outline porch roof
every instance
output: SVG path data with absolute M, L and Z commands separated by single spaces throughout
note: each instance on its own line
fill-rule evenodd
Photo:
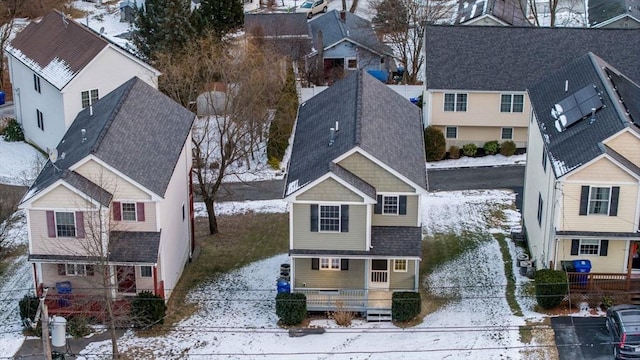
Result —
M 161 232 L 139 232 L 117 231 L 110 231 L 110 238 L 111 239 L 110 246 L 111 250 L 109 256 L 109 261 L 121 263 L 156 263 L 158 258 L 159 245 Z
M 585 238 L 583 237 L 606 239 L 615 239 L 636 240 L 640 240 L 640 233 L 636 232 L 606 232 L 584 231 L 556 231 L 556 236 L 579 237 Z

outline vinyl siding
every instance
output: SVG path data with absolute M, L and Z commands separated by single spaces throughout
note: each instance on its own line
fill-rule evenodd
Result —
M 407 272 L 397 272 L 393 271 L 393 261 L 389 262 L 390 276 L 389 280 L 390 282 L 390 289 L 395 290 L 414 290 L 415 270 L 418 262 L 414 260 L 407 260 Z
M 300 249 L 325 250 L 366 250 L 366 206 L 352 205 L 349 206 L 349 232 L 310 232 L 310 205 L 294 203 L 292 212 L 291 213 L 293 225 L 293 249 Z
M 620 154 L 633 163 L 637 166 L 640 166 L 640 152 L 637 150 L 640 145 L 640 139 L 633 135 L 628 132 L 622 132 L 620 135 L 612 139 L 605 144 L 607 145 Z
M 590 182 L 605 182 L 613 185 L 621 183 L 638 182 L 635 178 L 611 161 L 605 158 L 602 158 L 587 166 L 578 170 L 574 173 L 566 177 L 566 181 L 571 181 Z M 636 147 L 630 149 L 637 149 L 637 145 Z
M 506 92 L 503 94 L 524 94 L 524 107 L 523 112 L 519 113 L 513 112 L 500 112 L 501 93 L 497 92 L 468 92 L 455 90 L 442 92 L 432 92 L 432 102 L 431 113 L 432 119 L 431 124 L 438 126 L 478 126 L 501 127 L 528 127 L 531 110 L 530 103 L 527 94 L 523 92 Z M 467 93 L 467 111 L 461 112 L 454 112 L 444 111 L 444 93 Z
M 379 192 L 415 192 L 415 189 L 406 183 L 384 169 L 359 153 L 353 153 L 352 155 L 339 162 L 339 164 L 371 185 Z
M 327 179 L 297 196 L 296 200 L 306 200 L 329 201 L 335 201 L 364 202 L 363 198 L 355 193 L 332 178 Z
M 83 164 L 83 165 L 76 169 L 76 172 L 94 182 L 114 195 L 113 199 L 117 201 L 117 199 L 138 200 L 142 201 L 151 199 L 150 195 L 149 195 L 137 187 L 102 166 L 93 160 L 90 160 Z
M 31 248 L 33 254 L 67 255 L 82 256 L 96 254 L 98 251 L 99 242 L 98 236 L 92 236 L 92 229 L 98 229 L 98 222 L 99 218 L 95 212 L 84 212 L 84 218 L 85 238 L 81 239 L 73 238 L 52 238 L 48 237 L 48 232 L 46 215 L 46 211 L 42 210 L 29 210 L 31 237 Z
M 571 247 L 572 239 L 560 239 L 558 259 L 556 266 L 559 269 L 561 265 L 560 260 L 570 260 L 585 259 L 590 260 L 592 267 L 591 272 L 596 273 L 625 273 L 627 267 L 628 261 L 627 242 L 624 240 L 609 240 L 608 247 L 607 256 L 591 255 L 571 255 Z
M 57 263 L 42 263 L 42 277 L 41 282 L 45 287 L 49 287 L 50 294 L 56 294 L 56 282 L 71 281 L 72 294 L 94 294 L 99 295 L 103 294 L 101 288 L 103 287 L 102 278 L 102 268 L 97 266 L 94 267 L 94 276 L 76 276 L 58 275 L 57 267 Z
M 293 258 L 295 273 L 295 282 L 292 287 L 299 288 L 340 289 L 364 289 L 367 277 L 365 275 L 365 259 L 349 259 L 349 270 L 344 271 L 326 270 L 311 270 L 311 258 Z
M 35 208 L 62 209 L 67 208 L 81 210 L 93 208 L 93 205 L 87 201 L 81 196 L 63 185 L 59 185 L 52 189 L 35 201 L 33 203 L 32 207 Z
M 136 292 L 139 293 L 143 291 L 147 291 L 154 292 L 153 275 L 153 266 L 152 269 L 152 276 L 150 277 L 141 277 L 141 268 L 140 266 L 136 266 L 135 270 L 136 282 Z
M 112 231 L 146 231 L 157 232 L 157 224 L 156 209 L 157 203 L 153 202 L 144 202 L 145 216 L 145 221 L 116 221 L 111 218 L 110 226 Z
M 393 215 L 373 214 L 372 219 L 372 226 L 417 226 L 418 220 L 418 196 L 407 196 L 407 215 Z
M 464 126 L 448 125 L 449 126 L 457 126 L 457 138 L 453 139 L 446 139 L 446 143 L 447 151 L 450 146 L 457 146 L 462 148 L 462 146 L 470 143 L 474 143 L 479 147 L 483 146 L 485 142 L 495 140 L 496 140 L 500 143 L 507 140 L 501 140 L 502 131 L 502 127 L 486 126 Z M 505 127 L 513 127 L 513 140 L 517 147 L 526 147 L 527 141 L 527 127 L 504 126 Z M 434 127 L 441 130 L 446 135 L 446 127 L 434 125 Z

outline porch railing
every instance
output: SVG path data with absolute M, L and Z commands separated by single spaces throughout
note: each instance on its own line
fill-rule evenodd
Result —
M 574 290 L 581 290 L 590 292 L 595 291 L 629 291 L 631 286 L 631 280 L 626 274 L 620 273 L 587 273 L 567 272 L 568 279 L 570 288 Z
M 322 311 L 335 309 L 338 304 L 342 305 L 345 310 L 354 311 L 362 311 L 366 309 L 367 299 L 367 291 L 363 289 L 351 289 L 329 290 L 313 289 L 303 288 L 305 289 L 295 288 L 293 292 L 306 294 L 307 302 L 307 309 L 311 311 Z
M 371 282 L 378 283 L 387 283 L 388 281 L 388 271 L 384 270 L 380 271 L 381 270 L 371 270 Z

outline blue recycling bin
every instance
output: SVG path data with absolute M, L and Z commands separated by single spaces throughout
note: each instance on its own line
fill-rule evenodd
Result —
M 66 307 L 71 305 L 70 298 L 70 294 L 72 293 L 72 289 L 71 282 L 69 281 L 65 281 L 63 282 L 57 282 L 56 285 L 56 289 L 57 293 L 61 296 L 58 299 L 58 306 L 62 307 Z
M 279 278 L 277 282 L 277 293 L 290 293 L 290 282 L 283 278 Z
M 0 105 L 4 105 L 5 103 L 5 99 L 6 95 L 4 91 L 0 91 Z
M 582 274 L 578 274 L 577 279 L 579 283 L 582 287 L 587 285 L 588 275 L 585 275 L 590 272 L 592 267 L 591 264 L 590 260 L 574 260 L 573 262 L 573 266 L 576 272 L 580 273 L 584 273 Z

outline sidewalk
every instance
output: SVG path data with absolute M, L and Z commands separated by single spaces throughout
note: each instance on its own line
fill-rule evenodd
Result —
M 92 336 L 88 338 L 67 338 L 67 349 L 57 348 L 52 347 L 52 351 L 57 351 L 64 354 L 64 359 L 76 359 L 80 351 L 84 349 L 90 343 L 110 340 L 110 336 L 108 331 L 103 332 Z M 36 359 L 40 360 L 43 359 L 43 353 L 42 338 L 29 338 L 24 341 L 21 347 L 14 356 L 15 359 Z M 122 336 L 125 330 L 117 330 L 118 337 Z

